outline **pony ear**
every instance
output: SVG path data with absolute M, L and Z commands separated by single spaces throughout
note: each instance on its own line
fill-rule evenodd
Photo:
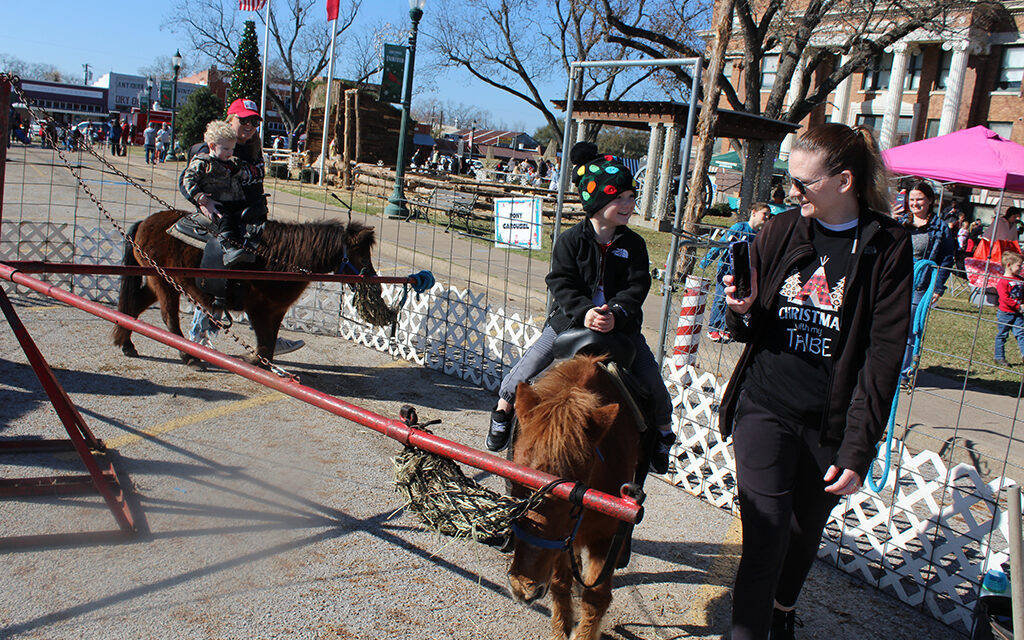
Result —
M 593 442 L 597 442 L 604 437 L 614 423 L 618 416 L 620 411 L 620 406 L 617 402 L 602 407 L 593 411 L 591 415 L 591 420 L 593 431 L 591 438 Z
M 518 415 L 522 416 L 526 414 L 540 402 L 541 398 L 533 388 L 527 383 L 521 382 L 517 385 L 516 392 L 515 410 Z
M 369 247 L 373 245 L 375 241 L 374 227 L 370 226 L 371 227 L 366 227 L 360 230 L 353 239 L 353 244 L 356 246 L 364 246 Z

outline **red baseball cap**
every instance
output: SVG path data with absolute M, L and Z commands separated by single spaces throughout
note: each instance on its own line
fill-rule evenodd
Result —
M 261 118 L 258 109 L 258 105 L 252 100 L 244 98 L 240 98 L 231 103 L 227 111 L 228 115 L 236 115 L 242 118 L 253 116 Z

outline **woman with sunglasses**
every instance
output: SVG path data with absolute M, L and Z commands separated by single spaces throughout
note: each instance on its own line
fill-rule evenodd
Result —
M 747 343 L 722 399 L 719 423 L 723 436 L 732 436 L 743 534 L 742 553 L 733 591 L 732 640 L 795 639 L 795 603 L 818 550 L 824 525 L 840 497 L 859 491 L 885 428 L 892 400 L 897 391 L 901 357 L 907 334 L 912 262 L 908 232 L 889 217 L 884 167 L 870 130 L 833 123 L 808 129 L 795 144 L 789 159 L 790 195 L 800 207 L 780 214 L 756 236 L 750 251 L 752 278 L 749 297 L 737 299 L 732 276 L 726 276 L 727 323 L 734 339 Z
M 927 182 L 918 181 L 910 189 L 907 194 L 906 214 L 898 219 L 910 235 L 914 261 L 928 260 L 938 265 L 934 292 L 929 304 L 934 305 L 945 291 L 945 284 L 955 264 L 956 250 L 956 239 L 954 233 L 935 212 L 935 192 Z M 901 368 L 901 385 L 909 384 L 910 377 L 913 372 L 913 352 L 917 334 L 911 331 L 908 338 Z M 910 318 L 914 318 L 931 280 L 931 273 L 926 272 L 912 292 Z
M 236 133 L 236 142 L 233 159 L 240 173 L 240 180 L 245 198 L 246 208 L 243 217 L 247 224 L 258 224 L 266 220 L 267 208 L 264 186 L 265 167 L 260 137 L 256 135 L 261 119 L 257 104 L 252 99 L 240 98 L 232 102 L 228 109 L 226 121 Z M 200 344 L 209 345 L 211 335 L 217 332 L 201 309 L 196 309 L 190 330 L 189 339 Z M 179 179 L 179 188 L 184 196 L 212 221 L 216 222 L 220 216 L 215 202 L 201 194 L 193 201 L 182 184 L 183 172 Z M 304 341 L 279 337 L 273 355 L 278 356 L 292 352 L 304 346 Z M 188 160 L 198 153 L 209 153 L 209 147 L 204 141 L 190 147 Z

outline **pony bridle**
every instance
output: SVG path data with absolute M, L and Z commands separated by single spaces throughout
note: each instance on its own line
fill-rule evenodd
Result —
M 568 516 L 574 521 L 570 532 L 564 539 L 550 539 L 536 536 L 525 531 L 518 523 L 518 519 L 512 522 L 511 531 L 518 540 L 534 547 L 568 553 L 573 577 L 586 589 L 590 589 L 604 582 L 611 574 L 624 541 L 631 536 L 634 523 L 623 521 L 619 523 L 604 561 L 601 572 L 594 582 L 588 585 L 582 576 L 575 554 L 572 548 L 582 521 L 583 499 L 588 487 L 581 483 L 575 482 L 568 499 L 572 507 Z M 646 496 L 639 484 L 631 482 L 623 485 L 620 489 L 620 496 L 633 498 L 638 504 L 642 504 Z M 544 486 L 541 491 L 546 493 L 559 484 L 567 483 L 573 481 L 558 479 Z
M 365 267 L 361 270 L 357 270 L 350 260 L 348 246 L 346 243 L 343 247 L 342 258 L 341 262 L 335 272 L 335 275 L 344 275 L 347 273 L 360 276 L 373 275 L 372 271 L 369 267 Z

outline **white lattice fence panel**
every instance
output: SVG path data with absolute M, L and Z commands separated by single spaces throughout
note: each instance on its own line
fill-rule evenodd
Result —
M 116 265 L 122 262 L 124 247 L 123 236 L 115 229 L 105 229 L 98 227 L 88 227 L 78 226 L 76 230 L 74 261 L 80 264 L 97 264 Z M 109 275 L 75 274 L 74 279 L 74 293 L 95 301 L 116 305 L 118 300 L 120 280 L 118 276 Z
M 73 236 L 75 230 L 73 225 L 65 223 L 31 222 L 5 222 L 0 230 L 0 259 L 23 261 L 37 261 L 67 263 L 74 261 L 75 248 Z M 71 274 L 33 274 L 33 277 L 69 290 L 72 286 L 73 280 Z M 5 281 L 3 285 L 8 292 L 14 291 L 14 285 Z
M 341 296 L 342 284 L 337 282 L 311 282 L 295 304 L 289 310 L 281 324 L 285 328 L 314 334 L 335 336 L 340 334 L 339 319 L 341 312 Z

